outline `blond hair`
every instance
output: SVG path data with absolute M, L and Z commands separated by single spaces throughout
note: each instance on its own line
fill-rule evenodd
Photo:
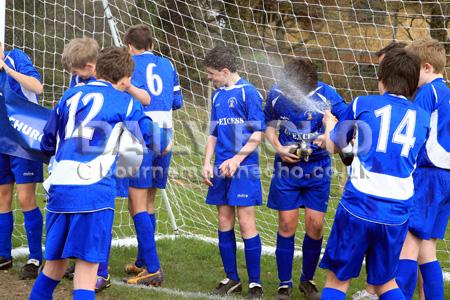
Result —
M 96 40 L 86 37 L 81 38 L 76 38 L 71 40 L 64 48 L 61 60 L 64 68 L 69 71 L 72 68 L 83 68 L 89 63 L 95 64 L 96 63 L 99 50 L 99 46 Z
M 424 38 L 415 40 L 411 42 L 412 43 L 405 48 L 419 56 L 422 65 L 429 63 L 434 68 L 434 72 L 438 74 L 443 74 L 445 69 L 446 63 L 446 52 L 444 47 L 437 39 L 429 38 Z

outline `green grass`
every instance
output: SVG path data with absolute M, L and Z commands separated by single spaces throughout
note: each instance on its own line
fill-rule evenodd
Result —
M 218 249 L 215 245 L 192 239 L 181 237 L 174 240 L 165 239 L 158 241 L 157 246 L 166 280 L 164 284 L 164 289 L 195 293 L 200 292 L 205 294 L 212 290 L 215 286 L 224 276 Z M 165 292 L 160 292 L 156 289 L 148 290 L 114 285 L 98 295 L 97 299 L 184 299 L 181 297 L 172 295 Z M 275 256 L 262 255 L 261 274 L 266 299 L 274 299 L 278 285 Z M 110 263 L 110 272 L 113 280 L 120 281 L 126 276 L 123 270 L 124 264 L 130 262 L 136 254 L 136 248 L 113 248 Z M 244 285 L 243 297 L 247 292 L 247 277 L 244 254 L 242 250 L 238 250 L 237 256 L 239 273 Z M 360 277 L 352 281 L 348 296 L 365 287 L 365 272 L 363 267 Z M 293 277 L 294 283 L 299 279 L 301 267 L 301 258 L 294 258 Z M 316 274 L 315 281 L 321 289 L 324 285 L 325 275 L 324 270 L 318 269 Z M 445 282 L 445 299 L 450 299 L 450 284 Z M 294 293 L 294 299 L 304 299 L 295 286 Z M 63 285 L 65 289 L 70 290 L 71 282 L 63 279 Z M 197 297 L 187 298 L 195 300 Z

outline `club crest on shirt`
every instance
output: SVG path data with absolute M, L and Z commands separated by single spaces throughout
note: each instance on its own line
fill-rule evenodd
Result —
M 231 97 L 233 98 L 229 98 L 227 102 L 228 102 L 229 108 L 235 108 L 236 103 L 237 101 L 235 97 Z
M 305 115 L 307 120 L 309 121 L 313 119 L 313 112 L 311 111 L 307 111 L 303 113 L 305 114 L 303 115 Z

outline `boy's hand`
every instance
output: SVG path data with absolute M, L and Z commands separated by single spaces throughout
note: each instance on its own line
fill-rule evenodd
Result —
M 7 71 L 8 66 L 6 64 L 4 60 L 0 58 L 0 70 L 4 70 Z
M 161 154 L 161 155 L 165 155 L 169 153 L 172 149 L 173 144 L 171 140 L 168 145 L 166 147 Z
M 206 185 L 211 186 L 213 186 L 211 179 L 212 178 L 214 173 L 213 167 L 210 162 L 205 162 L 202 169 L 202 173 L 203 181 Z
M 132 85 L 131 84 L 131 78 L 127 78 L 124 82 L 124 85 L 125 91 L 128 91 Z
M 300 162 L 300 158 L 298 156 L 291 152 L 292 151 L 298 147 L 297 145 L 289 145 L 285 146 L 282 146 L 277 149 L 276 149 L 282 161 L 286 163 L 296 163 Z
M 331 112 L 330 110 L 326 110 L 324 113 L 324 115 L 322 121 L 326 129 L 329 129 L 334 128 L 334 127 L 338 120 L 337 119 Z
M 323 149 L 326 147 L 326 138 L 325 134 L 321 134 L 323 135 L 319 135 L 313 142 L 313 144 L 317 145 L 318 146 Z
M 232 177 L 238 169 L 240 165 L 241 161 L 235 156 L 234 157 L 225 161 L 221 164 L 219 168 L 222 174 L 227 177 Z

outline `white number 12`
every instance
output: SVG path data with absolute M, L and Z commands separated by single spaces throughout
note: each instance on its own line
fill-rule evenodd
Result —
M 90 140 L 93 138 L 94 128 L 85 126 L 100 112 L 103 105 L 104 99 L 102 94 L 98 93 L 90 93 L 84 96 L 81 100 L 85 107 L 90 101 L 94 101 L 91 108 L 87 115 L 78 127 L 74 130 L 75 124 L 75 119 L 78 106 L 81 97 L 83 93 L 80 91 L 69 99 L 66 102 L 69 107 L 69 114 L 65 132 L 65 139 L 73 138 L 77 137 L 84 138 Z

